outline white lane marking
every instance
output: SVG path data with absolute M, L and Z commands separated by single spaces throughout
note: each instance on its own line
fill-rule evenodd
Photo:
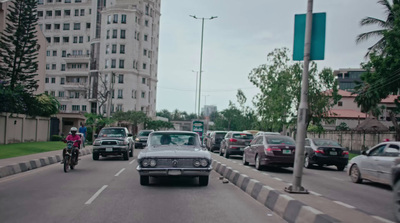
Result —
M 355 207 L 345 203 L 338 201 L 333 201 L 336 203 L 343 206 L 351 209 L 355 209 Z
M 118 176 L 126 169 L 125 168 L 121 169 L 117 174 L 114 175 L 117 176 Z
M 105 190 L 108 186 L 109 185 L 105 185 L 95 193 L 85 204 L 87 204 L 87 205 L 92 203 L 100 194 L 101 192 Z
M 275 179 L 279 181 L 284 181 L 282 179 L 275 177 L 272 178 Z
M 377 216 L 371 216 L 374 218 L 380 221 L 387 223 L 394 223 L 394 222 L 384 218 Z
M 134 159 L 128 164 L 133 164 L 135 161 L 135 159 Z
M 310 193 L 317 196 L 322 196 L 322 195 L 313 191 L 309 191 L 309 193 Z

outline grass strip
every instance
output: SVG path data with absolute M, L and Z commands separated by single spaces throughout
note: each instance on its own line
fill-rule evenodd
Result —
M 4 159 L 9 158 L 21 156 L 33 154 L 45 152 L 57 150 L 60 150 L 64 148 L 66 144 L 63 142 L 58 141 L 56 142 L 35 142 L 19 143 L 3 145 L 0 145 L 0 159 Z

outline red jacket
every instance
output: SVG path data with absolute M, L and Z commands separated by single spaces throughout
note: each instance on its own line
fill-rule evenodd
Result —
M 80 146 L 80 140 L 81 140 L 80 136 L 76 134 L 74 135 L 70 134 L 72 135 L 68 135 L 66 138 L 67 141 L 75 141 L 73 145 L 73 146 L 78 148 L 79 150 Z

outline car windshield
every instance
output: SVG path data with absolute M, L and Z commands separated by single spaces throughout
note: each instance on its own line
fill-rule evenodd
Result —
M 341 148 L 341 145 L 337 142 L 333 140 L 321 139 L 315 139 L 314 142 L 316 146 L 340 146 Z
M 216 133 L 215 137 L 216 139 L 220 139 L 225 138 L 223 137 L 227 134 L 225 133 Z
M 139 136 L 150 136 L 148 135 L 152 132 L 150 131 L 141 131 L 140 133 L 139 131 Z
M 232 137 L 236 139 L 253 139 L 253 135 L 251 134 L 241 133 L 237 133 L 239 134 L 233 134 L 233 135 Z
M 196 134 L 188 133 L 154 133 L 149 136 L 149 146 L 158 146 L 169 145 L 190 146 L 198 146 L 199 144 L 198 137 Z
M 125 137 L 126 135 L 124 129 L 102 129 L 99 134 L 100 137 Z
M 267 139 L 267 143 L 270 144 L 282 144 L 291 145 L 295 145 L 295 141 L 293 139 L 285 137 L 268 137 Z

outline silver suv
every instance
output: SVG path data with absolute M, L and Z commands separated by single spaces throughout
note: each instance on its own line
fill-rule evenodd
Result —
M 123 127 L 108 127 L 101 129 L 98 135 L 95 135 L 95 140 L 93 143 L 93 151 L 92 156 L 93 160 L 98 160 L 100 155 L 103 157 L 110 155 L 122 155 L 124 160 L 129 160 L 129 157 L 133 157 L 133 145 L 132 134 L 130 134 L 127 128 Z

